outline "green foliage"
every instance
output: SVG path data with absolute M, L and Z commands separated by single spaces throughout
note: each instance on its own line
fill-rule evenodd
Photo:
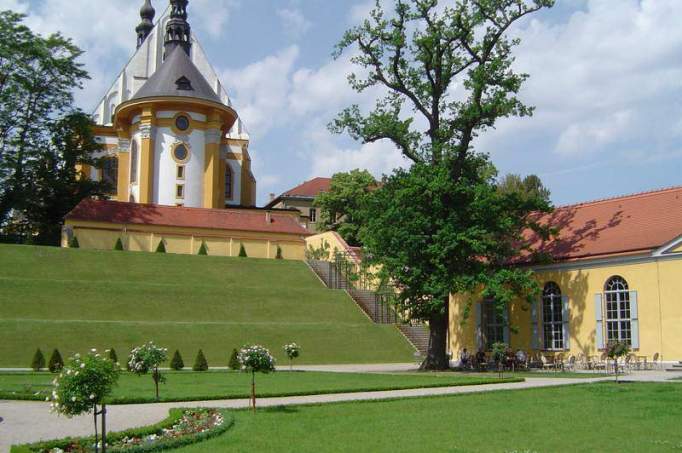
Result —
M 118 364 L 118 359 L 116 351 L 114 348 L 112 348 L 108 350 L 108 356 L 111 361 L 116 364 Z
M 264 373 L 266 374 L 275 371 L 275 360 L 274 358 L 267 349 L 259 345 L 248 345 L 243 347 L 238 353 L 238 357 L 242 370 L 255 373 L 256 372 Z
M 203 256 L 207 256 L 208 254 L 208 248 L 205 242 L 203 240 L 202 242 L 198 252 L 198 255 Z
M 38 348 L 35 352 L 33 356 L 31 364 L 31 368 L 35 371 L 39 371 L 44 368 L 45 368 L 45 358 L 40 348 Z
M 208 363 L 202 349 L 199 349 L 199 350 L 195 359 L 193 367 L 192 366 L 193 371 L 202 372 L 207 371 L 208 369 Z
M 138 375 L 147 374 L 150 370 L 152 373 L 152 378 L 155 385 L 155 389 L 156 399 L 159 400 L 159 383 L 165 382 L 165 377 L 163 377 L 159 369 L 160 365 L 167 360 L 167 348 L 163 348 L 156 345 L 151 341 L 146 344 L 135 348 L 131 351 L 128 362 L 128 369 Z
M 229 360 L 228 367 L 232 370 L 239 370 L 241 367 L 241 365 L 238 358 L 238 353 L 237 349 L 233 349 Z
M 166 253 L 165 241 L 162 239 L 159 243 L 156 249 L 156 253 Z
M 3 37 L 0 47 L 0 72 L 2 79 L 0 90 L 0 135 L 2 142 L 0 153 L 0 225 L 4 224 L 12 211 L 11 225 L 36 243 L 58 244 L 62 218 L 81 198 L 92 190 L 92 182 L 84 181 L 79 183 L 73 178 L 76 173 L 71 157 L 87 155 L 93 142 L 87 135 L 81 138 L 81 151 L 71 147 L 70 136 L 62 126 L 69 117 L 88 118 L 80 113 L 73 114 L 73 93 L 88 76 L 78 61 L 82 53 L 71 41 L 58 34 L 43 37 L 34 33 L 22 23 L 25 16 L 8 10 L 0 12 L 0 33 Z
M 83 358 L 78 353 L 70 359 L 54 382 L 54 388 L 51 399 L 53 411 L 68 416 L 73 416 L 91 412 L 96 404 L 101 404 L 111 392 L 119 377 L 119 371 L 117 366 L 107 358 L 102 357 L 94 349 Z
M 243 244 L 244 243 L 240 244 L 240 248 L 238 256 L 241 257 L 246 257 L 248 256 L 245 248 Z
M 73 248 L 76 249 L 80 248 L 79 242 L 77 236 L 74 235 L 69 242 L 69 248 Z
M 362 70 L 348 78 L 351 87 L 359 93 L 377 86 L 387 94 L 378 100 L 372 112 L 363 113 L 358 105 L 347 107 L 330 125 L 330 131 L 347 134 L 366 144 L 388 138 L 415 166 L 409 170 L 396 170 L 370 202 L 366 212 L 361 215 L 367 226 L 360 231 L 360 240 L 377 263 L 385 266 L 392 280 L 404 290 L 402 300 L 416 317 L 429 320 L 432 339 L 424 368 L 447 369 L 448 296 L 450 292 L 467 292 L 482 285 L 491 293 L 503 293 L 505 304 L 518 288 L 536 290 L 521 270 L 502 271 L 502 259 L 511 257 L 510 248 L 519 234 L 532 203 L 506 196 L 495 196 L 494 168 L 473 147 L 475 137 L 494 127 L 500 118 L 531 115 L 534 109 L 523 104 L 517 96 L 528 75 L 513 71 L 513 49 L 520 41 L 508 37 L 510 27 L 526 16 L 554 4 L 554 0 L 513 1 L 495 0 L 468 2 L 460 1 L 447 6 L 433 0 L 396 1 L 392 12 L 387 13 L 379 1 L 365 21 L 346 32 L 336 48 L 335 58 L 347 51 L 355 53 L 350 60 Z
M 337 231 L 344 239 L 348 243 L 355 246 L 360 245 L 360 231 L 364 223 L 363 217 L 364 207 L 377 183 L 373 176 L 366 170 L 355 169 L 347 173 L 338 173 L 333 175 L 329 191 L 319 194 L 315 200 L 315 205 L 320 208 L 319 228 L 328 231 Z
M 331 246 L 326 240 L 322 240 L 320 247 L 317 248 L 312 245 L 308 245 L 306 252 L 306 258 L 314 260 L 325 260 L 331 258 Z
M 114 247 L 114 250 L 117 251 L 123 251 L 124 249 L 123 243 L 121 238 L 118 238 Z
M 179 371 L 183 369 L 184 367 L 184 362 L 179 351 L 180 350 L 176 350 L 171 360 L 170 367 L 173 370 Z
M 283 259 L 283 253 L 281 247 L 278 245 L 277 244 L 276 259 L 281 260 Z
M 539 199 L 549 204 L 551 201 L 550 199 L 551 193 L 549 189 L 545 187 L 540 178 L 536 175 L 529 175 L 522 179 L 519 175 L 513 174 L 508 174 L 498 182 L 498 188 L 502 193 L 509 194 L 514 194 L 523 199 L 530 199 L 532 198 Z
M 55 373 L 60 372 L 64 366 L 64 362 L 62 357 L 58 349 L 54 349 L 49 360 L 48 364 L 48 368 L 50 372 Z
M 607 355 L 613 362 L 616 379 L 618 381 L 619 370 L 618 363 L 619 359 L 628 355 L 631 351 L 630 346 L 627 342 L 617 341 L 611 341 L 607 344 L 606 351 Z

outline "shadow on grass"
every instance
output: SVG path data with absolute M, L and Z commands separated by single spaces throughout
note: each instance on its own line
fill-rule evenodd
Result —
M 258 408 L 258 412 L 270 413 L 275 414 L 295 414 L 299 412 L 298 408 L 294 406 L 275 406 L 271 407 Z

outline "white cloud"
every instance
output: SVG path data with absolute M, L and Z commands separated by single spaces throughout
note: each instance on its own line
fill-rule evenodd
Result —
M 634 112 L 626 110 L 613 113 L 605 118 L 601 117 L 596 119 L 570 124 L 561 134 L 558 139 L 556 150 L 560 153 L 570 155 L 592 151 L 617 142 L 625 138 L 629 137 L 629 133 L 636 124 L 634 121 Z
M 287 103 L 288 95 L 291 89 L 291 75 L 296 61 L 300 52 L 298 46 L 294 45 L 284 49 L 277 53 L 241 69 L 224 71 L 221 78 L 231 94 L 240 115 L 248 126 L 253 135 L 257 136 L 265 134 L 275 124 L 286 122 L 289 116 L 287 109 Z
M 386 140 L 349 148 L 342 148 L 337 146 L 327 137 L 321 136 L 312 142 L 309 155 L 311 162 L 310 176 L 330 176 L 338 172 L 350 171 L 357 168 L 369 170 L 374 176 L 378 178 L 398 167 L 406 167 L 408 163 L 392 143 Z
M 277 10 L 277 14 L 281 21 L 286 33 L 295 39 L 299 39 L 311 28 L 312 24 L 311 22 L 307 20 L 300 9 L 285 8 Z

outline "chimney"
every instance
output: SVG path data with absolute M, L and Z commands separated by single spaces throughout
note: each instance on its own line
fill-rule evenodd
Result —
M 271 222 L 272 224 L 272 216 L 270 211 L 266 211 L 266 223 L 270 224 Z
M 276 197 L 275 193 L 270 193 L 269 196 L 270 197 L 270 201 L 274 201 Z

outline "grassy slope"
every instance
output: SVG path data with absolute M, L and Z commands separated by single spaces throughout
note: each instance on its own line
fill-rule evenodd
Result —
M 450 374 L 374 374 L 307 372 L 279 372 L 271 374 L 257 376 L 257 392 L 260 397 L 311 394 L 318 394 L 447 386 L 470 385 L 504 382 L 493 376 L 479 377 Z M 183 371 L 163 373 L 168 382 L 160 386 L 160 396 L 162 401 L 183 401 L 238 398 L 247 398 L 250 394 L 251 374 L 236 372 L 222 372 L 196 373 Z M 1 373 L 0 378 L 0 398 L 34 397 L 35 392 L 41 394 L 34 399 L 44 399 L 52 390 L 51 381 L 55 377 L 47 373 Z M 140 376 L 124 373 L 111 396 L 113 402 L 141 402 L 154 400 L 154 388 L 151 376 Z M 15 391 L 18 395 L 12 396 Z
M 121 360 L 131 347 L 151 339 L 172 351 L 179 348 L 190 367 L 198 349 L 202 347 L 211 366 L 226 366 L 230 351 L 248 342 L 258 342 L 270 348 L 282 360 L 282 345 L 293 340 L 302 345 L 303 352 L 299 363 L 359 363 L 408 361 L 412 359 L 412 349 L 393 327 L 374 325 L 362 314 L 344 292 L 327 290 L 303 262 L 120 252 L 108 252 L 0 245 L 0 366 L 27 367 L 37 346 L 48 356 L 53 348 L 58 347 L 64 356 L 94 347 L 100 349 L 115 347 Z
M 519 391 L 382 402 L 348 403 L 332 405 L 288 407 L 259 410 L 255 416 L 247 411 L 235 411 L 235 424 L 230 431 L 213 440 L 177 450 L 178 453 L 210 452 L 264 452 L 291 451 L 293 445 L 297 452 L 353 452 L 439 451 L 495 453 L 518 452 L 540 453 L 581 452 L 623 453 L 632 452 L 672 452 L 682 450 L 682 432 L 678 426 L 682 415 L 682 384 L 635 384 L 617 385 L 610 383 Z

